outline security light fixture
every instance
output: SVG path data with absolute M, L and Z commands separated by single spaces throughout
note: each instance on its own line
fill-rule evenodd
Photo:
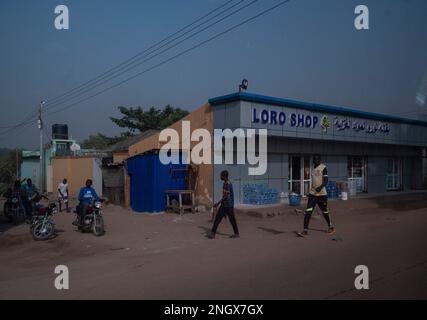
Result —
M 239 92 L 241 92 L 243 90 L 247 90 L 248 85 L 248 81 L 247 79 L 243 79 L 241 84 L 239 86 Z

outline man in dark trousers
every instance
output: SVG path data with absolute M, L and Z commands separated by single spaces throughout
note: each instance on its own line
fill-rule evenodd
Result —
M 77 226 L 79 223 L 80 219 L 82 219 L 86 214 L 88 210 L 88 207 L 92 204 L 94 200 L 99 201 L 100 201 L 100 199 L 96 192 L 94 188 L 92 188 L 92 180 L 87 178 L 85 187 L 81 187 L 78 197 L 79 203 L 76 208 L 77 217 L 76 219 L 72 224 Z
M 321 163 L 319 154 L 313 157 L 313 162 L 314 168 L 312 169 L 311 182 L 312 186 L 310 192 L 308 196 L 308 201 L 304 216 L 304 231 L 296 233 L 301 237 L 308 237 L 308 232 L 309 224 L 311 217 L 316 205 L 320 208 L 328 226 L 327 234 L 331 234 L 335 233 L 335 229 L 332 225 L 327 202 L 328 202 L 327 192 L 325 187 L 328 182 L 328 174 L 327 169 L 325 165 Z
M 223 218 L 227 215 L 233 228 L 234 234 L 230 238 L 239 238 L 239 233 L 234 213 L 234 197 L 233 186 L 229 180 L 229 176 L 228 171 L 222 171 L 220 177 L 223 182 L 223 194 L 221 199 L 218 203 L 214 204 L 215 208 L 221 205 L 216 215 L 214 223 L 211 232 L 207 235 L 209 239 L 214 239 L 215 237 L 218 226 Z

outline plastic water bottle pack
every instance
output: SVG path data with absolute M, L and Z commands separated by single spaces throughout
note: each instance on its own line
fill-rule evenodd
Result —
M 244 184 L 243 187 L 243 203 L 246 204 L 257 205 L 261 205 L 274 204 L 279 202 L 279 190 L 260 184 Z
M 332 181 L 329 181 L 325 187 L 328 195 L 328 198 L 333 199 L 339 198 L 339 195 L 340 193 L 337 185 L 336 182 Z

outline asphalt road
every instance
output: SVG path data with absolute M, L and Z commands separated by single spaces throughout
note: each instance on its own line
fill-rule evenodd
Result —
M 326 226 L 321 216 L 312 218 L 310 237 L 305 239 L 295 237 L 294 230 L 301 230 L 302 216 L 293 214 L 292 209 L 284 209 L 285 214 L 270 218 L 259 218 L 240 213 L 237 217 L 241 234 L 240 239 L 227 239 L 233 230 L 226 219 L 220 226 L 220 233 L 215 240 L 206 239 L 204 235 L 210 226 L 210 213 L 183 215 L 165 214 L 152 216 L 133 214 L 127 210 L 111 205 L 105 207 L 106 234 L 102 237 L 78 233 L 71 224 L 74 214 L 62 213 L 56 216 L 58 233 L 56 238 L 45 242 L 33 242 L 27 225 L 13 227 L 0 219 L 0 299 L 257 299 L 427 299 L 427 193 L 407 194 L 379 198 L 329 202 L 337 233 L 332 237 L 325 234 Z M 54 270 L 57 265 L 66 265 L 69 270 L 69 290 L 57 290 L 54 286 L 55 275 Z M 369 290 L 356 290 L 354 284 L 356 276 L 354 270 L 357 265 L 366 265 L 369 270 Z

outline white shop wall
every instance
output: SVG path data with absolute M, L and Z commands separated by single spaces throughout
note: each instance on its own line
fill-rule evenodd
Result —
M 370 144 L 325 142 L 310 140 L 292 140 L 269 138 L 268 143 L 268 164 L 266 173 L 259 176 L 248 176 L 248 165 L 214 165 L 214 196 L 216 201 L 220 199 L 222 187 L 219 177 L 221 170 L 228 170 L 234 186 L 236 204 L 242 199 L 242 185 L 250 183 L 264 184 L 281 191 L 288 192 L 289 167 L 289 155 L 306 155 L 321 154 L 322 162 L 327 165 L 330 181 L 346 181 L 348 177 L 347 164 L 348 156 L 364 156 L 368 161 L 367 178 L 367 188 L 369 193 L 381 193 L 386 191 L 387 157 L 402 157 L 403 165 L 402 177 L 404 190 L 415 188 L 414 177 L 416 173 L 413 169 L 414 164 L 422 160 L 416 157 L 418 149 L 409 147 L 374 145 Z M 418 180 L 422 181 L 420 176 Z
M 315 129 L 302 128 L 256 123 L 252 123 L 252 114 L 253 108 L 273 110 L 277 112 L 284 109 L 288 115 L 293 112 L 309 114 L 321 118 L 323 113 L 313 112 L 292 108 L 273 106 L 241 101 L 214 106 L 214 128 L 265 128 L 269 129 L 268 148 L 268 165 L 267 172 L 260 176 L 248 176 L 248 165 L 214 165 L 214 198 L 216 202 L 221 196 L 222 184 L 218 176 L 222 170 L 228 170 L 234 186 L 236 204 L 242 197 L 242 185 L 248 183 L 260 183 L 287 192 L 288 188 L 289 168 L 289 155 L 293 154 L 322 155 L 322 160 L 328 167 L 330 180 L 337 181 L 347 180 L 347 160 L 350 155 L 367 157 L 368 161 L 367 179 L 368 193 L 386 192 L 386 165 L 387 157 L 406 157 L 403 161 L 403 184 L 405 189 L 411 188 L 414 180 L 413 163 L 418 161 L 420 151 L 418 146 L 409 146 L 418 143 L 427 145 L 426 128 L 411 125 L 395 123 L 389 124 L 391 129 L 389 133 L 369 134 L 365 132 L 355 132 L 351 129 L 340 131 L 333 126 L 325 133 L 321 131 L 320 126 Z M 332 122 L 334 115 L 329 115 Z M 376 120 L 366 120 L 371 123 Z M 405 146 L 396 143 L 409 144 Z

